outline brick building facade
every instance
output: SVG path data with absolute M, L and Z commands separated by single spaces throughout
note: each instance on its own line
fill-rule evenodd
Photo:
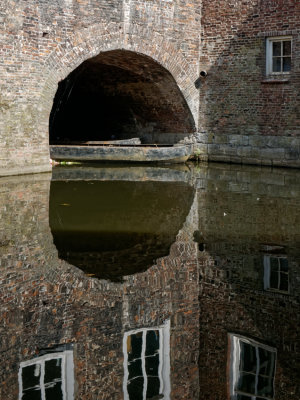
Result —
M 139 132 L 154 135 L 151 140 L 159 142 L 179 139 L 174 133 L 194 143 L 194 151 L 199 158 L 220 161 L 274 165 L 299 166 L 299 22 L 300 16 L 299 1 L 276 1 L 249 0 L 241 3 L 234 0 L 220 1 L 193 0 L 187 3 L 179 0 L 149 1 L 80 1 L 73 0 L 55 1 L 50 4 L 38 0 L 20 1 L 4 0 L 0 6 L 0 80 L 1 89 L 0 106 L 0 175 L 49 170 L 49 120 L 51 112 L 58 121 L 57 112 L 65 121 L 61 128 L 62 133 L 71 126 L 70 137 L 77 125 L 76 116 L 80 115 L 81 132 L 102 126 L 110 133 L 113 129 L 111 122 L 117 122 L 131 134 Z M 265 63 L 273 63 L 273 56 L 277 57 L 274 72 Z M 65 106 L 71 90 L 74 89 L 69 109 Z M 272 38 L 279 38 L 273 46 Z
M 204 141 L 208 141 L 208 155 L 210 160 L 252 163 L 260 163 L 268 165 L 299 165 L 299 119 L 300 115 L 299 98 L 299 30 L 300 6 L 298 1 L 255 1 L 204 1 L 202 9 L 202 45 L 200 61 L 200 68 L 208 70 L 208 75 L 200 91 L 200 129 L 203 129 Z M 291 66 L 280 68 L 268 66 L 268 62 L 273 63 L 277 48 L 268 44 L 274 39 L 291 41 L 291 48 L 285 54 L 291 55 Z

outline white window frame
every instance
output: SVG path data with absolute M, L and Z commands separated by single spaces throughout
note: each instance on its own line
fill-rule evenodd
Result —
M 275 288 L 271 287 L 271 259 L 277 259 L 280 267 L 280 263 L 280 259 L 284 259 L 288 260 L 286 256 L 274 255 L 264 255 L 264 290 L 266 290 L 276 292 L 289 294 L 289 272 L 286 272 L 286 273 L 288 277 L 288 290 L 286 291 L 279 288 Z M 278 273 L 279 275 L 279 283 L 280 281 L 280 274 L 281 272 L 279 267 Z
M 147 377 L 145 363 L 146 337 L 147 331 L 159 331 L 160 340 L 159 347 L 159 371 L 158 371 L 160 383 L 160 391 L 163 395 L 163 400 L 170 400 L 170 358 L 169 354 L 170 350 L 170 321 L 168 320 L 162 326 L 145 328 L 133 330 L 124 333 L 123 341 L 124 367 L 124 375 L 123 386 L 124 400 L 129 400 L 129 395 L 127 389 L 129 372 L 128 374 L 128 363 L 127 342 L 127 338 L 133 334 L 142 333 L 142 351 L 141 355 L 142 365 L 142 371 L 145 384 L 143 388 L 143 400 L 146 400 L 147 386 Z
M 279 42 L 290 41 L 291 43 L 291 60 L 292 58 L 292 51 L 293 45 L 292 36 L 279 36 L 275 37 L 270 37 L 266 39 L 266 75 L 286 75 L 290 74 L 291 71 L 289 71 L 273 72 L 273 42 Z
M 275 354 L 274 378 L 273 379 L 273 398 L 261 396 L 258 395 L 259 399 L 274 400 L 275 398 L 275 391 L 274 384 L 276 373 L 276 368 L 277 352 L 276 348 L 274 348 L 243 336 L 234 334 L 229 334 L 230 342 L 230 400 L 236 400 L 239 394 L 247 396 L 252 400 L 256 400 L 258 396 L 252 394 L 237 392 L 235 389 L 239 378 L 240 368 L 239 370 L 240 362 L 240 352 L 241 354 L 240 345 L 241 342 L 247 343 L 256 348 L 257 361 L 259 360 L 258 349 L 261 348 L 266 350 Z M 257 380 L 258 376 L 256 373 L 256 390 L 257 388 Z M 259 361 L 256 362 L 259 363 Z
M 19 400 L 22 400 L 23 392 L 22 369 L 29 366 L 34 365 L 39 365 L 40 371 L 40 380 L 39 385 L 35 386 L 35 388 L 40 388 L 41 392 L 41 399 L 44 400 L 46 399 L 45 394 L 45 385 L 44 381 L 45 371 L 45 362 L 50 360 L 61 359 L 62 361 L 61 367 L 62 369 L 62 386 L 63 400 L 74 400 L 74 370 L 73 351 L 67 350 L 63 352 L 51 353 L 20 363 L 18 378 L 19 382 Z

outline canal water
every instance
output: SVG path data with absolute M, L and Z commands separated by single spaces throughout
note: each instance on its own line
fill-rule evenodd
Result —
M 94 400 L 98 399 L 155 400 L 161 399 L 210 400 L 300 400 L 300 172 L 296 170 L 236 166 L 221 164 L 199 165 L 173 167 L 131 166 L 56 166 L 51 173 L 5 178 L 0 178 L 0 400 Z

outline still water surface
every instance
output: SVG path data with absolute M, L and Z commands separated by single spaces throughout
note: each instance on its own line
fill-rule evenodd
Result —
M 175 168 L 112 166 L 55 167 L 53 173 L 0 179 L 0 354 L 1 358 L 0 399 L 47 400 L 122 399 L 135 400 L 180 399 L 223 400 L 300 400 L 300 307 L 300 172 L 295 170 L 216 165 Z

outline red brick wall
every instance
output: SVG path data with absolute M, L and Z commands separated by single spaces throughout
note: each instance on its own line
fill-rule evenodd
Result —
M 41 0 L 19 1 L 6 0 L 0 4 L 0 82 L 1 86 L 0 105 L 0 130 L 1 134 L 0 153 L 0 171 L 2 175 L 15 172 L 28 172 L 49 169 L 48 134 L 48 121 L 58 82 L 63 79 L 82 62 L 106 50 L 125 49 L 148 55 L 167 69 L 173 76 L 191 110 L 197 124 L 198 108 L 198 92 L 193 84 L 197 77 L 197 67 L 199 56 L 200 6 L 198 0 L 192 0 L 187 8 L 185 2 L 139 1 L 98 0 L 86 1 L 53 0 L 50 4 Z
M 300 77 L 299 57 L 300 53 L 300 34 L 299 30 L 300 6 L 299 1 L 228 1 L 204 1 L 202 9 L 202 45 L 200 61 L 200 70 L 208 70 L 207 78 L 203 79 L 200 91 L 200 130 L 207 135 L 208 155 L 210 159 L 241 162 L 263 163 L 281 165 L 281 163 L 299 165 L 299 119 L 300 101 L 299 97 Z M 291 35 L 293 41 L 292 60 L 292 69 L 285 83 L 271 83 L 265 73 L 265 41 L 268 36 Z M 273 79 L 279 81 L 280 76 Z M 282 135 L 282 139 L 274 138 Z

